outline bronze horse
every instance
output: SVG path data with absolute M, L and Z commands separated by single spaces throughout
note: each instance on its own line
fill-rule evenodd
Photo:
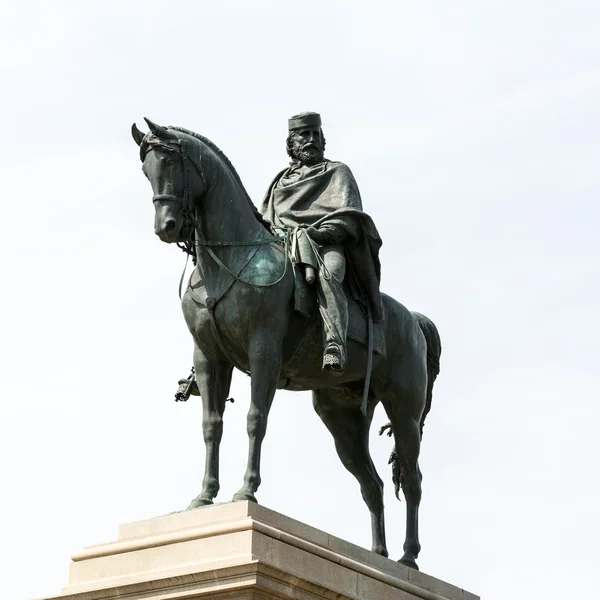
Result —
M 439 370 L 440 338 L 434 325 L 427 317 L 413 313 L 389 296 L 383 295 L 385 315 L 384 330 L 386 353 L 373 355 L 370 391 L 366 407 L 360 410 L 367 363 L 367 347 L 349 338 L 347 367 L 341 375 L 322 371 L 320 327 L 313 328 L 315 339 L 308 339 L 306 318 L 294 309 L 294 268 L 288 265 L 287 244 L 269 230 L 252 203 L 234 167 L 218 147 L 203 136 L 181 128 L 159 126 L 146 119 L 151 131 L 143 135 L 134 124 L 132 134 L 139 147 L 144 173 L 151 183 L 155 210 L 155 232 L 163 242 L 178 244 L 194 255 L 195 266 L 182 302 L 183 314 L 195 342 L 194 363 L 198 388 L 203 401 L 203 435 L 206 446 L 206 459 L 202 490 L 188 508 L 211 504 L 219 491 L 219 449 L 223 428 L 223 415 L 234 366 L 251 374 L 251 400 L 247 420 L 249 455 L 243 486 L 233 497 L 234 501 L 248 500 L 256 502 L 255 493 L 261 482 L 260 473 L 261 446 L 266 432 L 269 411 L 276 389 L 313 390 L 313 406 L 333 436 L 340 461 L 356 477 L 371 515 L 372 551 L 388 557 L 384 530 L 383 484 L 369 454 L 369 431 L 376 404 L 382 402 L 390 420 L 390 431 L 394 439 L 394 480 L 401 486 L 406 500 L 406 535 L 401 563 L 416 569 L 420 546 L 418 538 L 418 512 L 421 496 L 421 474 L 418 463 L 423 423 L 431 405 L 433 383 Z

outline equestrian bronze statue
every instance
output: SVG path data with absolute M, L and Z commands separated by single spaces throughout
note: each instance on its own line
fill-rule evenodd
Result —
M 203 434 L 207 452 L 202 490 L 188 508 L 212 504 L 219 490 L 219 449 L 223 428 L 223 416 L 234 366 L 251 376 L 251 396 L 247 422 L 249 441 L 248 462 L 243 484 L 232 500 L 256 501 L 255 494 L 261 482 L 259 461 L 270 408 L 276 389 L 312 390 L 314 408 L 334 438 L 337 452 L 344 466 L 356 477 L 371 515 L 372 551 L 388 557 L 384 528 L 383 485 L 369 454 L 369 432 L 375 408 L 381 401 L 389 418 L 389 432 L 395 441 L 392 461 L 394 482 L 402 488 L 406 501 L 406 533 L 402 563 L 416 569 L 420 546 L 418 538 L 418 512 L 421 496 L 421 476 L 418 460 L 424 420 L 431 407 L 433 383 L 439 371 L 441 344 L 437 329 L 427 317 L 410 311 L 392 298 L 379 292 L 380 271 L 378 253 L 381 241 L 372 220 L 363 211 L 359 190 L 348 166 L 324 158 L 325 140 L 317 113 L 302 113 L 289 120 L 287 149 L 293 162 L 271 183 L 260 212 L 255 208 L 231 162 L 213 142 L 184 128 L 159 126 L 146 119 L 149 129 L 145 135 L 133 125 L 133 138 L 139 146 L 143 172 L 152 185 L 156 235 L 164 242 L 177 244 L 192 256 L 195 266 L 182 299 L 183 314 L 194 340 L 195 379 L 203 404 Z M 179 393 L 183 399 L 193 386 L 183 383 Z

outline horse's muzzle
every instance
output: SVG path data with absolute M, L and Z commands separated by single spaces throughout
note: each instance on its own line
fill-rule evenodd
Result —
M 163 242 L 170 243 L 179 242 L 179 234 L 176 220 L 172 218 L 165 220 L 165 221 L 160 228 L 155 228 L 155 233 Z

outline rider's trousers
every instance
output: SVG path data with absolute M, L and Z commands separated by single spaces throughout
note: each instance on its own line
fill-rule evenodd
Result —
M 320 266 L 316 283 L 316 287 L 319 304 L 319 308 L 324 324 L 324 348 L 332 342 L 345 347 L 348 323 L 348 306 L 343 287 L 346 265 L 344 250 L 342 246 L 324 246 L 319 249 L 324 264 Z

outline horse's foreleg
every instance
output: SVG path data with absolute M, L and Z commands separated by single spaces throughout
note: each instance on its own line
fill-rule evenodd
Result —
M 194 356 L 196 379 L 203 403 L 203 435 L 206 449 L 205 464 L 205 472 L 203 480 L 201 493 L 191 503 L 188 508 L 195 508 L 212 503 L 219 490 L 219 450 L 223 429 L 223 416 L 226 400 L 230 387 L 232 372 L 232 366 L 222 363 L 211 363 L 200 349 L 196 348 Z
M 261 483 L 260 470 L 261 447 L 266 432 L 268 415 L 276 389 L 281 367 L 281 347 L 273 330 L 269 328 L 254 335 L 250 342 L 248 351 L 251 377 L 251 403 L 247 419 L 247 429 L 249 440 L 249 450 L 247 467 L 244 479 L 244 486 L 233 496 L 233 501 L 247 500 L 256 502 L 255 493 Z

